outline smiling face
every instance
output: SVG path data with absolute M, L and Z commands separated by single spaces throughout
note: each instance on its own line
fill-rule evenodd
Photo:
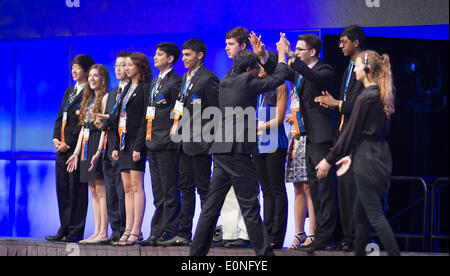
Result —
M 186 69 L 194 70 L 202 64 L 203 57 L 203 53 L 202 52 L 198 53 L 194 51 L 191 49 L 183 49 L 182 52 L 182 56 L 183 54 L 182 60 Z
M 73 64 L 72 67 L 72 74 L 73 80 L 77 82 L 81 82 L 86 81 L 87 75 L 87 74 L 84 70 L 82 66 L 78 64 Z
M 125 70 L 127 77 L 131 79 L 131 78 L 135 78 L 139 76 L 139 72 L 138 67 L 134 64 L 133 60 L 129 57 L 127 57 L 125 61 L 126 67 L 125 65 Z
M 244 42 L 241 46 L 235 38 L 229 38 L 231 39 L 226 39 L 226 47 L 225 49 L 227 53 L 229 58 L 233 59 L 240 51 L 246 48 L 246 46 Z
M 104 80 L 100 74 L 98 69 L 96 68 L 94 68 L 89 71 L 88 82 L 91 89 L 95 91 L 96 90 L 98 90 L 104 86 Z
M 127 79 L 127 76 L 125 71 L 126 63 L 125 65 L 126 58 L 124 57 L 118 57 L 114 66 L 115 68 L 116 79 L 121 80 L 121 81 Z

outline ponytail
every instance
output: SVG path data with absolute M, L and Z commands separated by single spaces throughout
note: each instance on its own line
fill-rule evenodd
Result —
M 381 62 L 379 78 L 379 83 L 381 98 L 382 104 L 383 102 L 385 112 L 388 117 L 395 112 L 394 100 L 393 87 L 393 81 L 391 68 L 390 57 L 386 54 L 381 55 Z

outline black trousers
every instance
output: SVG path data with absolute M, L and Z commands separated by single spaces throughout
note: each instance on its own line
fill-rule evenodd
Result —
M 58 153 L 56 160 L 56 188 L 59 213 L 61 225 L 57 235 L 66 236 L 72 238 L 83 237 L 84 235 L 85 226 L 88 204 L 88 184 L 86 183 L 80 182 L 80 173 L 79 169 L 71 173 L 67 173 L 67 167 L 66 163 L 67 161 L 73 153 L 73 150 L 66 153 Z
M 181 193 L 181 203 L 180 226 L 178 233 L 179 236 L 189 239 L 191 239 L 192 233 L 192 221 L 195 213 L 196 199 L 195 189 L 197 188 L 200 197 L 202 209 L 206 201 L 206 198 L 210 184 L 212 159 L 211 155 L 204 155 L 190 156 L 181 151 L 180 155 L 179 182 L 179 186 Z
M 354 213 L 356 225 L 356 236 L 354 245 L 355 255 L 360 256 L 365 255 L 365 251 L 369 238 L 370 223 L 373 226 L 382 244 L 387 252 L 389 256 L 400 256 L 400 251 L 392 230 L 383 212 L 383 203 L 385 199 L 379 196 L 373 186 L 366 181 L 363 177 L 355 174 L 355 180 L 357 191 Z
M 285 184 L 285 169 L 287 149 L 277 149 L 277 152 L 262 154 L 255 156 L 254 161 L 259 182 L 262 190 L 264 201 L 264 224 L 269 235 L 270 241 L 278 245 L 283 245 L 286 232 L 288 213 L 288 202 Z
M 232 185 L 235 191 L 237 199 L 239 203 L 252 246 L 258 256 L 265 255 L 273 255 L 269 242 L 269 239 L 260 215 L 260 205 L 258 200 L 259 190 L 255 169 L 250 155 L 231 154 L 220 154 L 214 155 L 214 170 L 212 179 L 205 206 L 202 210 L 192 245 L 190 251 L 190 256 L 205 256 L 208 254 L 212 239 L 219 215 L 227 194 Z
M 177 234 L 179 223 L 180 205 L 180 192 L 178 184 L 178 152 L 175 150 L 164 150 L 162 151 L 148 151 L 149 163 L 151 178 L 155 210 L 151 223 L 151 236 L 156 237 L 161 237 L 164 233 L 172 237 Z
M 356 196 L 356 188 L 354 175 L 351 167 L 347 172 L 347 173 L 339 177 L 338 178 L 338 199 L 341 225 L 344 241 L 348 244 L 353 244 L 355 236 L 354 208 Z
M 315 168 L 320 161 L 325 158 L 333 144 L 331 143 L 312 143 L 307 139 L 305 156 L 306 158 L 307 173 L 308 183 L 310 187 L 311 197 L 314 207 L 316 223 L 315 236 L 315 247 L 320 248 L 328 246 L 333 243 L 333 233 L 336 227 L 336 210 L 335 187 L 333 177 L 333 172 L 332 168 L 325 179 L 318 180 Z
M 102 159 L 103 165 L 103 170 L 106 193 L 106 199 L 108 216 L 113 233 L 112 234 L 112 238 L 120 238 L 124 231 L 126 226 L 125 203 L 125 199 L 124 188 L 121 176 L 121 173 L 118 161 L 112 160 L 109 156 Z

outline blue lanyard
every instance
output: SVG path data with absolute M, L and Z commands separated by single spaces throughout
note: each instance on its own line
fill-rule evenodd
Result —
M 94 95 L 90 104 L 88 108 L 86 119 L 86 125 L 87 127 L 90 121 L 90 116 L 92 109 L 95 99 L 95 95 Z
M 122 110 L 122 112 L 126 117 L 126 106 L 128 102 L 129 98 L 129 94 L 134 92 L 134 91 L 139 84 L 138 84 L 133 88 L 135 89 L 131 89 L 131 85 L 127 92 L 125 96 Z
M 351 61 L 348 73 L 347 74 L 347 79 L 346 81 L 344 93 L 347 93 L 348 91 L 349 86 L 353 70 L 355 62 L 353 61 Z
M 157 81 L 154 86 L 151 93 L 151 104 L 155 103 L 154 102 L 154 97 L 156 93 L 156 91 L 158 91 L 161 85 L 163 79 L 160 79 L 159 82 Z
M 182 101 L 183 100 L 187 90 L 188 90 L 188 82 L 190 86 L 191 82 L 192 81 L 188 81 L 186 77 L 186 81 L 183 87 L 180 100 Z
M 113 108 L 111 114 L 113 114 L 118 105 L 120 101 L 121 95 L 118 95 L 118 97 L 116 97 L 116 100 Z M 123 91 L 122 92 L 123 94 Z
M 296 89 L 296 93 L 298 97 L 299 95 L 299 87 L 300 89 L 302 79 L 302 75 L 299 75 L 297 84 Z

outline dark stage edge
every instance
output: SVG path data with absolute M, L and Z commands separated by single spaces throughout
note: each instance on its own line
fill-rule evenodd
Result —
M 180 256 L 184 257 L 189 256 L 189 247 L 149 247 L 135 246 L 119 247 L 107 245 L 86 245 L 65 243 L 53 242 L 46 242 L 45 240 L 33 239 L 7 238 L 0 238 L 0 256 Z M 292 250 L 274 250 L 275 256 L 353 256 L 353 252 L 331 251 L 317 251 L 311 254 L 305 252 Z M 255 256 L 255 252 L 251 249 L 237 249 L 211 248 L 209 252 L 208 256 L 232 257 L 241 256 Z M 411 252 L 402 252 L 402 256 L 449 256 L 449 254 L 435 253 Z M 386 252 L 381 252 L 381 256 L 385 256 Z

